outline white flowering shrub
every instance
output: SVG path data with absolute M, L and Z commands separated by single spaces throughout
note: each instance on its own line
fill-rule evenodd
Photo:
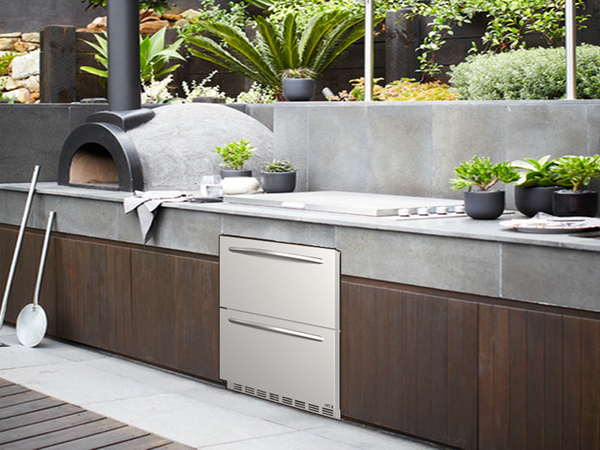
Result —
M 169 83 L 171 83 L 173 79 L 172 75 L 170 75 L 161 80 L 156 80 L 152 77 L 149 83 L 144 83 L 142 86 L 142 95 L 141 100 L 143 104 L 152 103 L 170 103 L 173 99 L 173 95 L 169 91 Z

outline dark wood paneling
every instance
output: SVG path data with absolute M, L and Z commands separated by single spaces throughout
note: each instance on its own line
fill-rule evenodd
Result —
M 470 302 L 462 302 L 386 287 L 353 283 L 346 280 L 342 282 L 341 392 L 342 412 L 345 417 L 374 424 L 400 432 L 419 436 L 462 448 L 475 448 L 477 443 L 477 305 Z
M 5 320 L 9 323 L 15 324 L 19 313 L 24 306 L 33 302 L 39 264 L 43 242 L 43 233 L 36 231 L 27 231 L 24 236 L 8 300 Z M 54 332 L 56 328 L 55 319 L 55 311 L 56 299 L 55 294 L 54 247 L 50 244 L 48 252 L 42 285 L 39 298 L 39 302 L 45 311 L 48 319 L 48 332 Z M 0 295 L 4 295 L 7 280 L 14 253 L 18 232 L 17 227 L 0 228 L 0 281 L 2 288 Z
M 49 319 L 48 334 L 133 358 L 192 375 L 218 381 L 218 263 L 216 258 L 180 252 L 57 234 L 52 237 L 40 299 Z M 32 301 L 43 238 L 43 232 L 34 231 L 26 233 L 9 303 L 7 321 L 14 323 L 21 308 Z M 0 278 L 5 284 L 17 234 L 16 227 L 0 227 Z
M 132 253 L 132 262 L 136 275 L 133 279 L 132 293 L 133 341 L 137 352 L 147 361 L 173 368 L 180 371 L 211 379 L 218 381 L 218 264 L 191 258 L 162 254 L 158 252 L 140 250 Z
M 577 317 L 480 304 L 480 378 L 479 401 L 479 449 L 584 449 L 599 448 L 600 402 L 600 321 Z

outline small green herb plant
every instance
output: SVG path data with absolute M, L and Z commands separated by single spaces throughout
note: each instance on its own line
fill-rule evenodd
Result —
M 536 187 L 561 186 L 563 185 L 556 180 L 556 176 L 551 170 L 556 163 L 555 161 L 551 159 L 551 155 L 546 155 L 538 160 L 530 158 L 525 158 L 522 160 L 513 161 L 512 166 L 520 170 L 520 177 L 518 181 L 518 186 L 525 187 Z
M 223 158 L 223 162 L 219 166 L 228 168 L 232 170 L 243 170 L 243 166 L 253 155 L 254 146 L 247 139 L 243 139 L 238 142 L 233 142 L 221 147 L 216 147 L 212 152 L 216 153 Z
M 600 178 L 600 155 L 592 156 L 564 156 L 555 160 L 555 165 L 552 166 L 550 170 L 552 174 L 561 185 L 570 187 L 574 192 L 578 191 L 583 187 L 587 187 L 593 178 Z
M 467 188 L 470 192 L 473 186 L 478 187 L 480 191 L 488 191 L 499 182 L 506 184 L 519 180 L 519 171 L 507 161 L 495 164 L 492 163 L 490 158 L 482 158 L 478 156 L 474 156 L 472 160 L 462 162 L 454 171 L 455 178 L 450 180 L 453 190 L 458 190 Z
M 291 165 L 288 161 L 284 160 L 274 160 L 270 162 L 265 162 L 262 168 L 263 173 L 264 172 L 278 173 L 285 172 L 294 172 L 296 171 L 295 167 Z

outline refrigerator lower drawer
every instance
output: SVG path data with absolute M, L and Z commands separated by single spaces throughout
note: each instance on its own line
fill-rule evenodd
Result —
M 242 312 L 222 308 L 220 312 L 220 377 L 227 382 L 228 388 L 251 395 L 338 419 L 340 418 L 339 397 L 339 331 Z

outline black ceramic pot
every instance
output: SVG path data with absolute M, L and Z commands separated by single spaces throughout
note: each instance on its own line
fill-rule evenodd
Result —
M 251 177 L 252 175 L 252 171 L 250 170 L 239 170 L 225 169 L 221 169 L 220 172 L 221 178 L 234 177 Z
M 262 189 L 267 193 L 279 193 L 292 192 L 295 190 L 296 182 L 296 172 L 263 172 L 261 174 L 261 180 L 260 180 Z
M 580 216 L 595 217 L 598 209 L 598 193 L 594 191 L 582 191 L 560 190 L 553 193 L 553 214 L 557 216 Z
M 282 83 L 283 91 L 283 96 L 289 101 L 309 101 L 313 97 L 315 89 L 315 80 L 307 78 L 284 78 Z
M 553 214 L 553 193 L 563 188 L 555 186 L 546 186 L 548 187 L 539 186 L 529 187 L 515 186 L 515 201 L 517 209 L 523 214 L 530 217 L 534 217 L 537 213 L 542 212 L 549 214 Z
M 474 219 L 485 220 L 490 220 L 498 218 L 503 213 L 505 205 L 505 191 L 468 191 L 464 193 L 465 211 L 467 215 Z

